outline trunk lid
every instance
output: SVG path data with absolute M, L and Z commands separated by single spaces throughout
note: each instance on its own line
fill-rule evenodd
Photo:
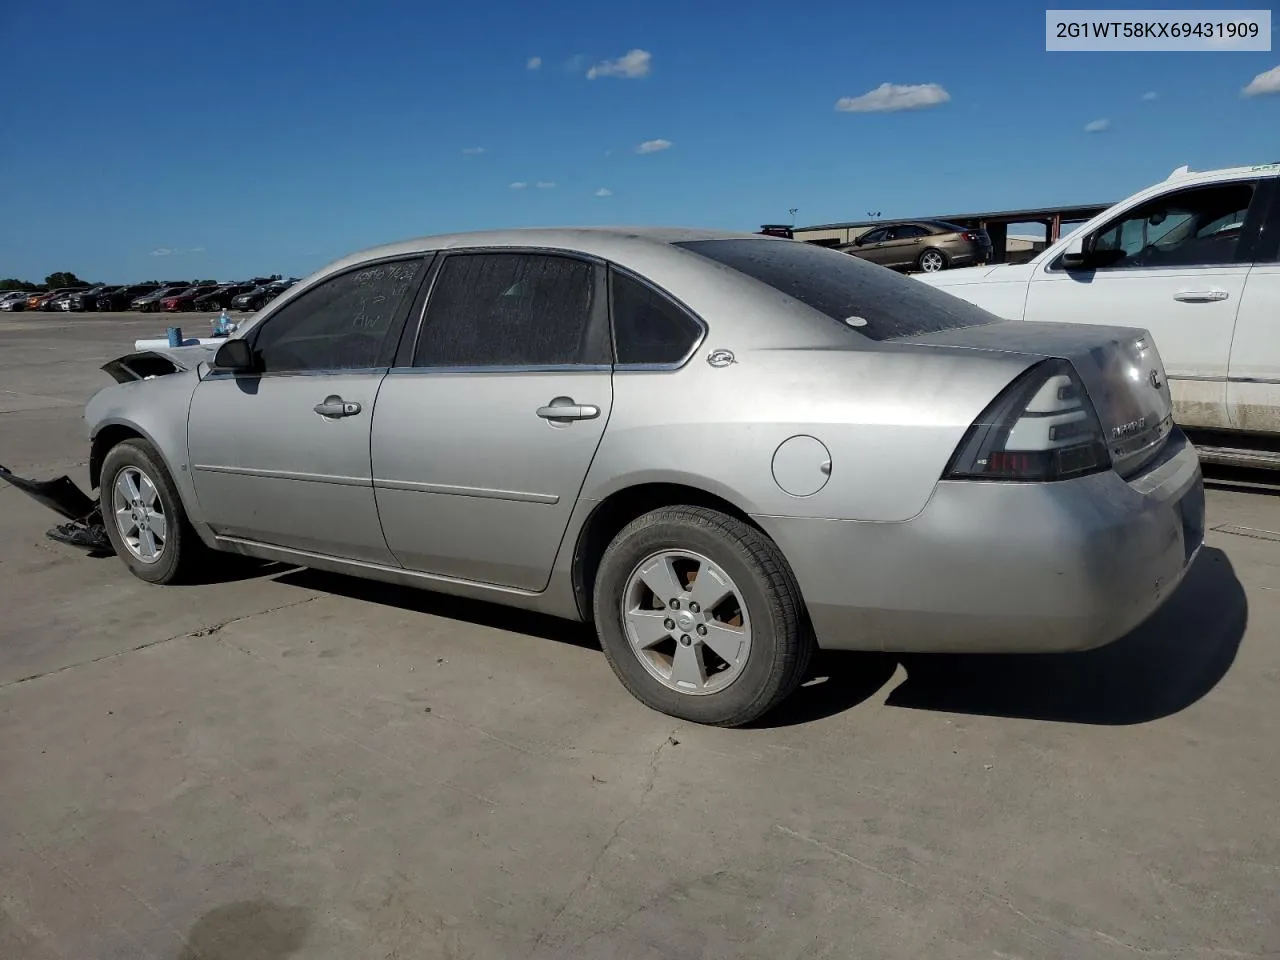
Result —
M 1161 356 L 1150 333 L 1139 328 L 1062 323 L 1008 321 L 942 331 L 898 341 L 926 345 L 1020 354 L 1040 358 L 1060 358 L 1072 363 L 1100 419 L 1114 467 L 1122 476 L 1131 476 L 1160 452 L 1173 428 L 1172 400 Z

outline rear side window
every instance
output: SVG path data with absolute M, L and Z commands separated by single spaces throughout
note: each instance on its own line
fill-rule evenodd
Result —
M 675 245 L 732 268 L 791 297 L 864 336 L 877 341 L 914 336 L 944 330 L 998 322 L 1001 318 L 927 284 L 847 254 L 791 240 L 735 239 L 687 241 Z
M 611 270 L 611 308 L 618 364 L 677 364 L 685 359 L 701 335 L 702 328 L 685 310 L 652 288 L 625 274 Z
M 444 262 L 432 289 L 414 356 L 415 367 L 553 366 L 609 363 L 607 333 L 603 320 L 595 324 L 595 267 L 588 262 L 564 256 L 528 253 L 451 254 Z

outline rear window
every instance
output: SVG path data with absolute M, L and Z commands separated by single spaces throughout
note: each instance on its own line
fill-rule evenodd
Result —
M 922 282 L 848 254 L 800 242 L 762 239 L 689 240 L 675 245 L 736 270 L 791 297 L 864 336 L 877 341 L 921 335 L 938 331 L 997 322 L 1001 318 Z

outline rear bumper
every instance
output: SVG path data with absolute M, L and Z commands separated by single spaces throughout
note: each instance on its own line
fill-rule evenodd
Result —
M 1127 482 L 1112 471 L 1071 481 L 1043 484 L 940 482 L 925 510 L 909 521 L 890 523 L 757 517 L 758 522 L 778 543 L 795 571 L 821 646 L 830 649 L 942 652 L 1058 652 L 1099 647 L 1122 637 L 1156 611 L 1177 588 L 1204 540 L 1204 491 L 1198 456 L 1181 431 L 1175 431 L 1155 464 Z

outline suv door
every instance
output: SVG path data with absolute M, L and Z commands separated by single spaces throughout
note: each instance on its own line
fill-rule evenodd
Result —
M 1280 434 L 1280 179 L 1273 175 L 1264 184 L 1270 196 L 1270 213 L 1255 250 L 1236 322 L 1232 345 L 1227 387 L 1227 400 L 1230 423 L 1234 430 Z
M 254 374 L 208 373 L 196 387 L 189 412 L 188 447 L 194 485 L 203 515 L 217 535 L 336 557 L 395 565 L 383 537 L 373 492 L 369 450 L 371 424 L 378 387 L 387 372 L 425 268 L 423 256 L 367 264 L 327 278 L 266 317 L 246 334 L 258 363 Z
M 546 587 L 560 543 L 611 412 L 613 387 L 604 266 L 553 251 L 507 250 L 452 252 L 442 257 L 407 366 L 394 368 L 382 384 L 374 417 L 371 443 L 374 490 L 387 545 L 405 568 L 434 575 L 538 592 Z
M 1091 232 L 1097 251 L 1114 251 L 1115 264 L 1088 270 L 1065 270 L 1060 255 L 1035 272 L 1029 284 L 1024 319 L 1032 321 L 1064 321 L 1145 327 L 1154 337 L 1164 361 L 1174 403 L 1175 420 L 1189 428 L 1228 428 L 1227 380 L 1232 340 L 1260 215 L 1266 211 L 1257 201 L 1259 179 L 1231 180 L 1174 189 L 1137 203 Z

